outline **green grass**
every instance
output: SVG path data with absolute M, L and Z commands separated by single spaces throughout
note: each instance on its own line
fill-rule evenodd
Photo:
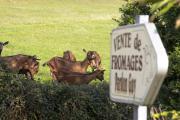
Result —
M 62 56 L 63 51 L 70 50 L 74 53 L 78 60 L 84 60 L 85 55 L 82 51 L 83 48 L 90 50 L 96 50 L 101 55 L 102 59 L 102 65 L 106 70 L 105 79 L 109 80 L 110 54 L 110 31 L 118 25 L 111 18 L 119 15 L 118 10 L 121 5 L 122 5 L 122 1 L 118 0 L 53 0 L 0 0 L 0 41 L 10 41 L 9 45 L 5 47 L 3 52 L 3 56 L 8 55 L 12 55 L 21 53 L 26 54 L 33 55 L 37 55 L 41 60 L 41 64 L 48 60 L 54 56 Z M 40 66 L 40 70 L 36 78 L 40 78 L 42 81 L 48 81 L 51 79 L 49 73 L 49 69 Z

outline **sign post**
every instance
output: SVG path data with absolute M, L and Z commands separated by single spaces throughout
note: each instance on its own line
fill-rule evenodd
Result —
M 140 106 L 134 106 L 133 113 L 133 120 L 147 120 L 147 106 L 143 106 L 139 105 Z M 142 15 L 140 16 L 136 16 L 136 21 L 135 19 L 136 24 L 147 23 L 149 23 L 149 16 L 147 15 Z
M 110 83 L 110 97 L 112 101 L 125 103 L 137 105 L 134 108 L 134 120 L 147 120 L 147 105 L 152 105 L 158 93 L 162 83 L 166 75 L 168 68 L 168 57 L 159 35 L 154 24 L 155 23 L 149 23 L 149 16 L 145 15 L 141 15 L 136 18 L 136 24 L 130 25 L 122 26 L 112 31 L 111 48 L 111 60 Z
M 147 106 L 134 106 L 133 113 L 133 120 L 147 120 Z

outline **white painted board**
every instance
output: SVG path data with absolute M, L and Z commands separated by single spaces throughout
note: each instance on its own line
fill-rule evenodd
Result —
M 152 23 L 145 23 L 143 24 L 138 24 L 123 26 L 113 30 L 111 37 L 111 58 L 110 62 L 111 66 L 110 69 L 110 96 L 113 101 L 126 103 L 130 103 L 138 105 L 152 105 L 158 93 L 162 83 L 166 75 L 168 68 L 168 59 L 167 54 L 154 24 Z

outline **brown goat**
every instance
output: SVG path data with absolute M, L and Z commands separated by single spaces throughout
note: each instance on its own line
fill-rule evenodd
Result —
M 36 60 L 40 60 L 35 57 L 37 56 L 32 56 L 19 54 L 17 55 L 10 56 L 0 57 L 0 61 L 2 69 L 5 70 L 12 72 L 18 73 L 21 74 L 25 74 L 28 79 L 32 79 L 32 80 L 34 79 L 34 75 L 37 74 L 39 67 L 39 62 Z
M 86 59 L 82 61 L 79 61 L 73 62 L 62 59 L 64 58 L 58 57 L 54 57 L 47 62 L 48 63 L 43 64 L 43 66 L 47 64 L 49 66 L 51 75 L 53 79 L 53 80 L 57 80 L 58 78 L 58 76 L 63 76 L 64 74 L 61 70 L 62 67 L 68 68 L 69 71 L 74 72 L 85 73 L 87 69 L 90 64 L 89 65 L 89 61 L 90 60 Z M 57 74 L 54 74 L 55 73 Z
M 99 54 L 95 51 L 88 51 L 91 55 L 93 59 L 91 61 L 91 65 L 90 65 L 94 72 L 95 69 L 101 69 L 101 58 Z M 85 49 L 82 50 L 86 53 L 87 53 Z
M 0 57 L 2 52 L 4 46 L 8 44 L 10 42 L 7 41 L 5 42 L 0 42 Z
M 57 70 L 58 65 L 58 61 L 56 60 L 60 57 L 57 56 L 55 57 L 54 57 L 48 61 L 48 62 L 43 64 L 44 67 L 46 64 L 49 66 L 50 70 L 50 75 L 52 76 L 53 80 L 57 80 L 57 76 L 56 78 L 57 75 L 54 74 L 57 73 L 58 69 Z M 63 59 L 67 60 L 68 61 L 75 62 L 76 61 L 76 57 L 74 55 L 71 51 L 67 50 L 68 51 L 64 51 L 63 55 Z
M 67 72 L 67 70 L 62 71 L 66 73 L 68 73 L 57 80 L 59 81 L 57 82 L 61 82 L 66 83 L 71 85 L 75 85 L 88 84 L 93 80 L 95 79 L 99 79 L 100 81 L 104 80 L 104 71 L 106 70 L 97 70 L 91 73 L 81 73 L 71 72 Z
M 53 80 L 58 80 L 58 77 L 60 77 L 64 75 L 65 74 L 62 70 L 61 72 L 61 68 L 66 68 L 70 71 L 73 72 L 86 73 L 88 66 L 90 66 L 92 61 L 95 59 L 94 56 L 94 55 L 90 50 L 88 53 L 87 51 L 87 55 L 86 58 L 82 61 L 78 61 L 72 62 L 64 59 L 60 57 L 54 57 L 47 62 L 43 64 L 43 66 L 48 65 L 50 69 L 51 77 L 52 75 Z
M 76 61 L 76 57 L 74 55 L 71 51 L 68 50 L 63 53 L 63 58 L 66 60 L 73 61 L 71 62 Z

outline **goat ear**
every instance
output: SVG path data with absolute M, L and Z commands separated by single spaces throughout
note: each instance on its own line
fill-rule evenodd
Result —
M 87 52 L 83 47 L 83 52 L 87 53 Z
M 34 57 L 36 60 L 41 60 L 39 57 L 38 59 L 36 55 L 35 54 Z
M 36 57 L 38 56 L 34 55 L 31 57 L 36 60 L 42 60 L 40 59 Z
M 40 60 L 42 59 L 36 58 L 36 60 Z
M 9 42 L 10 41 L 7 41 L 3 43 L 3 46 L 7 45 Z
M 102 70 L 103 72 L 107 70 L 104 70 L 106 69 Z
M 35 55 L 31 56 L 36 59 L 38 57 Z

